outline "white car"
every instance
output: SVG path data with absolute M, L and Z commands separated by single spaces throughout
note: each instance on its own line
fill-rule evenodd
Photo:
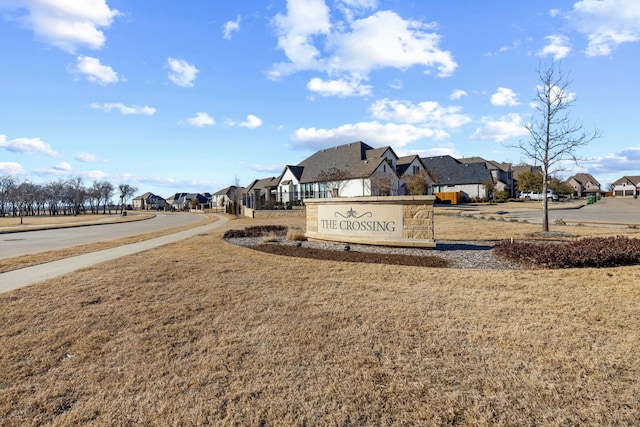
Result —
M 527 200 L 532 200 L 539 201 L 543 200 L 543 193 L 541 192 L 522 192 L 519 197 L 521 199 Z M 547 190 L 547 199 L 549 199 L 553 201 L 557 201 L 559 199 L 557 194 L 552 190 Z

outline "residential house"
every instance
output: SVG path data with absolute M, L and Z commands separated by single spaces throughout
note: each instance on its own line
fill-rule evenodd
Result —
M 237 214 L 240 206 L 246 204 L 246 189 L 243 187 L 232 185 L 214 193 L 211 198 L 211 209 L 222 210 L 227 213 Z
M 165 200 L 172 211 L 181 211 L 194 209 L 199 210 L 203 210 L 210 206 L 211 202 L 211 193 L 206 193 L 202 194 L 198 193 L 176 193 Z
M 277 197 L 277 202 L 288 206 L 299 203 L 309 198 L 348 197 L 379 195 L 400 195 L 402 181 L 397 171 L 399 159 L 391 147 L 374 148 L 360 141 L 347 144 L 320 150 L 298 164 L 286 166 L 278 181 L 276 193 Z M 413 170 L 413 166 L 422 167 L 421 162 L 416 162 L 412 159 L 408 164 L 403 164 L 403 168 Z
M 257 210 L 264 209 L 269 209 L 276 205 L 276 190 L 278 186 L 279 178 L 277 177 L 269 177 L 255 180 L 246 188 L 246 199 L 245 206 L 251 209 Z
M 138 196 L 132 200 L 132 206 L 134 210 L 163 210 L 167 205 L 166 200 L 160 196 L 154 194 L 150 192 L 147 192 L 139 196 Z
M 432 185 L 433 194 L 440 193 L 457 192 L 461 193 L 461 201 L 482 200 L 486 200 L 489 195 L 486 190 L 484 183 L 492 178 L 491 172 L 486 168 L 485 163 L 463 163 L 448 155 L 421 158 L 422 162 L 427 169 L 432 172 L 434 181 Z
M 398 194 L 400 195 L 409 194 L 410 192 L 407 186 L 408 181 L 410 180 L 412 175 L 418 175 L 422 174 L 422 177 L 425 178 L 425 186 L 427 190 L 426 194 L 431 194 L 431 185 L 433 184 L 433 180 L 424 164 L 418 155 L 410 155 L 408 156 L 399 157 L 396 164 L 396 171 L 400 177 L 402 184 Z
M 187 193 L 175 193 L 167 198 L 166 199 L 167 205 L 169 206 L 170 210 L 175 211 L 180 211 L 184 209 L 185 201 L 185 197 Z
M 465 158 L 458 159 L 459 162 L 465 164 L 480 163 L 484 164 L 486 168 L 490 173 L 493 180 L 496 186 L 496 191 L 506 191 L 509 197 L 516 197 L 515 193 L 516 189 L 514 183 L 512 164 L 504 162 L 500 163 L 492 160 L 486 160 L 480 157 L 471 157 Z
M 625 176 L 615 181 L 612 185 L 612 191 L 614 196 L 619 197 L 632 196 L 637 198 L 640 193 L 640 176 Z
M 566 180 L 566 183 L 570 185 L 573 189 L 573 197 L 585 197 L 595 195 L 599 195 L 601 191 L 600 184 L 592 175 L 585 173 L 579 173 Z

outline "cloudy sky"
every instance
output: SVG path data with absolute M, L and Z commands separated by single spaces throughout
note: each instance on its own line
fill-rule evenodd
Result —
M 638 127 L 640 56 L 640 0 L 531 1 L 527 0 L 499 0 L 493 1 L 303 0 L 239 1 L 235 0 L 145 1 L 121 0 L 0 0 L 0 174 L 39 183 L 81 176 L 89 186 L 95 179 L 127 184 L 167 197 L 175 192 L 214 192 L 237 181 L 247 186 L 253 179 L 279 175 L 285 164 L 296 164 L 319 149 L 361 140 L 375 147 L 390 146 L 399 154 L 474 156 L 517 164 L 529 161 L 510 146 L 528 137 L 523 125 L 531 120 L 539 67 L 556 60 L 571 77 L 570 90 L 576 101 L 570 112 L 571 118 L 604 135 L 579 153 L 588 159 L 577 171 L 592 173 L 604 186 L 624 175 L 640 175 L 640 142 Z

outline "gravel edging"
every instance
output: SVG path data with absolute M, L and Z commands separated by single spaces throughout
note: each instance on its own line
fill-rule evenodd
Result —
M 521 266 L 499 259 L 492 249 L 496 242 L 488 241 L 438 241 L 435 249 L 408 248 L 350 244 L 348 245 L 351 252 L 356 252 L 386 254 L 395 254 L 413 256 L 428 256 L 441 258 L 449 262 L 451 268 L 490 270 L 520 270 Z M 279 238 L 265 242 L 265 237 L 249 237 L 245 238 L 234 238 L 224 239 L 229 243 L 241 246 L 250 247 L 265 244 L 276 244 L 296 246 L 325 250 L 343 251 L 346 245 L 342 243 L 302 241 L 304 242 L 286 240 L 285 238 Z

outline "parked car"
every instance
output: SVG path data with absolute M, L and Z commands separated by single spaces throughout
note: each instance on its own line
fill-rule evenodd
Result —
M 520 199 L 527 200 L 532 200 L 539 201 L 543 200 L 543 193 L 541 192 L 522 192 L 519 197 Z M 547 199 L 549 199 L 553 201 L 558 201 L 559 199 L 557 194 L 552 190 L 547 190 Z

